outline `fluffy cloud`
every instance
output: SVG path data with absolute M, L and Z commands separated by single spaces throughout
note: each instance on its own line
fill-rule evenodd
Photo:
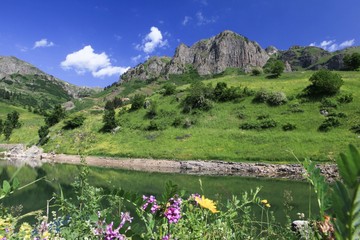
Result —
M 315 42 L 311 43 L 310 46 L 314 46 L 318 47 L 323 48 L 323 49 L 331 52 L 339 50 L 344 48 L 353 46 L 355 42 L 355 39 L 350 39 L 352 40 L 347 40 L 339 44 L 336 43 L 336 40 L 323 41 L 319 44 L 318 44 Z
M 43 47 L 50 47 L 54 46 L 54 43 L 50 41 L 49 41 L 46 39 L 42 39 L 40 40 L 35 42 L 34 45 L 33 49 Z
M 183 21 L 182 22 L 183 27 L 184 26 L 187 25 L 192 18 L 188 16 L 185 16 Z
M 61 62 L 61 67 L 66 70 L 73 69 L 79 74 L 84 74 L 89 71 L 94 77 L 98 78 L 102 78 L 106 76 L 120 75 L 127 71 L 129 67 L 122 67 L 112 66 L 109 58 L 105 52 L 99 54 L 95 53 L 93 48 L 89 45 L 78 51 L 68 54 L 63 62 Z
M 213 17 L 209 18 L 205 17 L 201 11 L 200 11 L 196 13 L 197 25 L 200 26 L 212 23 L 215 23 L 217 21 L 217 17 Z
M 141 45 L 137 45 L 136 48 L 143 51 L 147 54 L 149 54 L 153 52 L 156 48 L 160 48 L 168 45 L 168 41 L 163 39 L 162 33 L 161 32 L 158 28 L 153 26 L 154 27 L 151 27 L 150 31 L 143 40 Z

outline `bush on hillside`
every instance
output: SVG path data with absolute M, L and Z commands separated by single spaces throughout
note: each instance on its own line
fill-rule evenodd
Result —
M 305 90 L 306 94 L 311 97 L 315 97 L 330 96 L 337 94 L 340 90 L 340 88 L 343 84 L 344 83 L 341 76 L 328 70 L 323 69 L 314 73 L 308 80 L 312 83 Z
M 144 106 L 145 98 L 146 98 L 145 95 L 139 94 L 135 94 L 131 101 L 131 106 L 130 110 L 133 111 L 137 110 L 143 107 Z
M 269 73 L 272 74 L 268 77 L 271 78 L 278 78 L 283 72 L 285 68 L 285 67 L 284 63 L 280 60 L 277 60 L 273 62 L 269 67 Z
M 184 113 L 188 113 L 195 109 L 206 111 L 211 109 L 213 104 L 212 103 L 211 99 L 213 99 L 213 89 L 210 84 L 206 86 L 203 82 L 197 82 L 190 85 L 189 93 L 183 101 L 183 111 Z
M 251 75 L 254 76 L 258 76 L 262 74 L 263 72 L 261 68 L 253 68 L 251 71 Z
M 286 103 L 288 100 L 284 92 L 270 92 L 264 89 L 262 89 L 257 92 L 256 93 L 254 97 L 253 102 L 258 103 L 266 103 L 272 106 L 278 106 Z
M 165 85 L 164 83 L 163 90 L 164 88 L 163 95 L 166 96 L 173 95 L 176 91 L 176 85 L 172 83 L 166 83 Z
M 333 117 L 328 117 L 330 118 L 325 119 L 323 123 L 319 126 L 318 130 L 322 132 L 326 132 L 332 129 L 332 128 L 336 128 L 336 127 L 340 126 L 340 122 L 337 118 Z
M 277 106 L 285 104 L 288 100 L 285 94 L 286 93 L 280 92 L 272 92 L 268 97 L 267 101 L 266 101 L 269 105 L 273 106 Z
M 74 116 L 64 121 L 64 124 L 63 129 L 68 130 L 74 129 L 79 127 L 82 126 L 86 118 L 82 115 L 77 115 L 79 116 Z
M 329 98 L 324 98 L 321 100 L 321 104 L 320 108 L 334 108 L 336 109 L 338 107 L 336 102 L 333 100 Z
M 43 145 L 47 143 L 49 139 L 48 135 L 49 133 L 49 126 L 45 125 L 46 126 L 41 126 L 39 130 L 38 131 L 39 141 L 38 143 L 39 145 Z
M 226 83 L 224 82 L 218 82 L 213 92 L 214 101 L 215 100 L 221 102 L 231 101 L 239 98 L 242 97 L 242 93 L 240 87 L 232 87 L 228 88 Z
M 353 101 L 353 94 L 351 93 L 347 93 L 349 94 L 343 94 L 339 96 L 337 100 L 340 104 L 349 103 Z
M 292 131 L 296 129 L 296 125 L 291 123 L 287 123 L 283 125 L 282 128 L 284 131 Z
M 344 57 L 344 63 L 346 67 L 347 70 L 352 70 L 350 71 L 358 70 L 360 67 L 360 53 L 354 52 L 356 53 L 348 54 Z

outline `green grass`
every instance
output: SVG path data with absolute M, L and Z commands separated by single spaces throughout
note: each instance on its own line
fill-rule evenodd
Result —
M 281 78 L 268 80 L 266 76 L 230 75 L 204 80 L 205 85 L 211 83 L 214 87 L 217 82 L 225 82 L 230 86 L 247 87 L 254 90 L 266 89 L 270 91 L 283 91 L 291 100 L 287 104 L 276 107 L 271 107 L 265 104 L 252 104 L 252 95 L 237 102 L 215 103 L 211 111 L 194 114 L 182 114 L 180 104 L 176 99 L 175 95 L 166 97 L 155 93 L 148 98 L 157 102 L 158 110 L 163 110 L 169 113 L 156 121 L 161 124 L 165 123 L 169 125 L 164 131 L 146 131 L 151 121 L 145 117 L 147 111 L 143 109 L 133 112 L 128 112 L 117 115 L 117 119 L 121 125 L 121 130 L 115 134 L 106 134 L 98 132 L 102 126 L 102 114 L 95 114 L 89 111 L 84 114 L 87 118 L 83 127 L 71 131 L 61 130 L 62 123 L 51 130 L 51 139 L 45 147 L 47 151 L 52 151 L 76 154 L 80 147 L 86 147 L 86 153 L 92 155 L 102 155 L 128 157 L 143 157 L 175 159 L 214 159 L 230 161 L 261 161 L 294 162 L 294 158 L 290 152 L 294 152 L 300 158 L 309 157 L 318 161 L 329 161 L 338 155 L 350 142 L 360 147 L 359 137 L 350 131 L 350 127 L 359 122 L 360 111 L 358 107 L 360 102 L 360 72 L 340 72 L 345 82 L 341 93 L 353 93 L 354 102 L 340 105 L 332 111 L 345 113 L 348 118 L 340 119 L 341 126 L 326 133 L 316 130 L 325 118 L 320 113 L 320 102 L 303 102 L 295 97 L 310 83 L 308 79 L 313 72 L 308 71 L 282 74 Z M 249 122 L 256 122 L 259 115 L 267 115 L 278 123 L 276 128 L 264 130 L 243 130 L 239 128 L 242 123 Z M 192 127 L 187 129 L 180 127 L 176 128 L 170 125 L 177 116 L 197 122 Z M 189 83 L 178 87 L 177 97 L 184 99 Z M 150 93 L 160 87 L 152 85 L 138 88 L 137 91 Z M 287 123 L 296 124 L 296 129 L 292 131 L 283 131 L 281 126 Z M 293 105 L 297 105 L 304 112 L 292 113 Z M 238 117 L 240 112 L 244 119 Z M 331 99 L 336 101 L 336 96 Z
M 44 121 L 42 116 L 34 114 L 29 112 L 25 109 L 3 103 L 0 102 L 0 118 L 5 122 L 7 114 L 13 111 L 19 112 L 20 116 L 19 122 L 23 125 L 18 129 L 14 129 L 9 141 L 5 142 L 4 135 L 0 135 L 0 143 L 16 143 L 36 144 L 38 140 L 38 135 L 37 131 L 41 125 L 44 125 Z

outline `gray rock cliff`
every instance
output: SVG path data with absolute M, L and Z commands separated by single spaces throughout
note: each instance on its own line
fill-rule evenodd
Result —
M 218 74 L 230 67 L 237 68 L 244 70 L 250 67 L 263 67 L 269 58 L 269 56 L 266 52 L 259 44 L 233 32 L 229 31 L 225 31 L 209 39 L 202 40 L 189 47 L 184 44 L 178 46 L 172 59 L 168 58 L 171 61 L 164 61 L 164 58 L 151 58 L 144 63 L 139 65 L 122 75 L 119 81 L 128 81 L 134 79 L 145 80 L 151 78 L 163 76 L 165 77 L 171 74 L 180 74 L 186 72 L 191 65 L 200 75 Z

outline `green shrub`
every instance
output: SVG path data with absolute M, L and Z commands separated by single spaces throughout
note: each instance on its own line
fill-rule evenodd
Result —
M 296 125 L 295 124 L 287 123 L 283 125 L 282 128 L 284 131 L 292 131 L 296 129 Z
M 257 92 L 256 92 L 254 97 L 253 102 L 259 103 L 263 103 L 267 102 L 267 101 L 269 98 L 271 93 L 268 91 L 264 89 L 262 89 Z
M 146 130 L 151 131 L 159 131 L 164 130 L 168 127 L 166 122 L 165 124 L 165 122 L 158 119 L 155 119 L 151 120 L 149 125 L 146 128 Z
M 228 88 L 226 83 L 224 82 L 218 82 L 213 92 L 213 94 L 214 100 L 218 101 L 223 102 L 234 100 L 239 98 L 242 97 L 242 93 L 240 87 L 232 87 Z
M 277 106 L 285 104 L 288 100 L 285 94 L 286 93 L 280 92 L 272 92 L 268 97 L 267 101 L 266 101 L 269 105 L 273 106 Z
M 344 63 L 346 67 L 346 69 L 351 70 L 353 71 L 358 69 L 360 66 L 360 53 L 355 52 L 355 53 L 345 55 L 344 59 Z
M 184 118 L 180 116 L 176 116 L 172 124 L 172 126 L 177 127 L 181 126 L 183 124 L 184 120 Z
M 259 125 L 260 128 L 263 129 L 273 128 L 277 126 L 277 122 L 271 119 L 266 119 L 262 121 L 261 121 Z
M 146 98 L 145 95 L 139 94 L 135 94 L 131 101 L 131 109 L 129 110 L 133 111 L 137 110 L 143 107 L 144 106 L 145 98 Z
M 283 72 L 285 68 L 285 67 L 284 63 L 280 60 L 277 60 L 273 62 L 269 67 L 269 71 L 271 75 L 268 77 L 273 78 L 278 78 Z
M 172 83 L 168 83 L 164 84 L 163 88 L 164 90 L 163 95 L 166 96 L 173 95 L 176 91 L 176 85 Z
M 63 129 L 69 130 L 70 129 L 74 129 L 79 127 L 82 126 L 86 118 L 82 115 L 78 115 L 80 116 L 75 116 L 68 119 L 64 121 L 64 124 Z
M 308 95 L 312 97 L 327 96 L 335 95 L 339 92 L 340 88 L 343 84 L 344 83 L 341 76 L 328 70 L 323 69 L 314 73 L 308 80 L 312 83 L 305 90 Z
M 351 93 L 347 93 L 349 94 L 344 94 L 339 96 L 337 100 L 340 104 L 349 103 L 353 101 L 353 94 Z
M 211 99 L 213 99 L 213 89 L 210 84 L 206 86 L 203 82 L 197 82 L 190 85 L 189 93 L 183 101 L 183 111 L 184 113 L 188 113 L 192 111 L 192 109 L 197 109 L 201 110 L 206 111 L 211 109 L 213 105 Z
M 263 71 L 262 70 L 261 68 L 253 68 L 251 71 L 251 75 L 253 76 L 257 76 L 261 75 Z
M 324 132 L 326 132 L 332 129 L 333 128 L 340 126 L 340 122 L 337 118 L 333 117 L 328 117 L 330 118 L 325 119 L 323 123 L 319 126 L 318 130 Z
M 336 102 L 333 100 L 329 98 L 324 98 L 321 100 L 321 104 L 320 108 L 336 108 L 338 107 Z
M 360 122 L 359 124 L 353 125 L 350 129 L 351 131 L 357 134 L 360 134 Z
M 148 111 L 147 111 L 145 116 L 149 119 L 151 119 L 155 118 L 158 114 L 157 103 L 155 101 L 151 101 L 150 103 L 150 107 L 149 107 Z

